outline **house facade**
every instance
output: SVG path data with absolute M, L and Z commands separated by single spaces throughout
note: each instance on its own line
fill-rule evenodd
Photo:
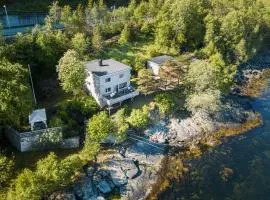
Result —
M 131 67 L 112 59 L 106 60 L 93 60 L 85 63 L 86 73 L 87 73 L 87 77 L 85 81 L 85 87 L 88 92 L 92 95 L 101 107 L 107 106 L 111 106 L 117 104 L 121 104 L 121 102 L 139 95 L 139 92 L 134 89 L 130 84 L 131 72 Z
M 147 62 L 147 69 L 151 70 L 151 71 L 155 76 L 159 76 L 159 72 L 160 68 L 161 67 L 167 62 L 173 60 L 174 60 L 174 58 L 170 56 L 164 55 L 162 56 L 155 57 L 148 61 Z

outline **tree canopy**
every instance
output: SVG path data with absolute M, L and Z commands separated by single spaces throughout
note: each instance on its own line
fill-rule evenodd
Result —
M 26 121 L 29 113 L 32 107 L 32 98 L 29 81 L 29 76 L 28 71 L 23 66 L 19 64 L 15 64 L 11 63 L 4 59 L 5 60 L 0 60 L 0 77 L 1 75 L 0 84 L 1 89 L 0 94 L 0 125 L 13 125 L 18 126 L 23 125 Z
M 61 83 L 61 85 L 66 92 L 73 92 L 74 94 L 78 94 L 83 89 L 83 85 L 86 77 L 84 65 L 80 59 L 79 55 L 76 51 L 72 50 L 68 50 L 60 60 L 57 69 L 58 73 L 58 77 Z

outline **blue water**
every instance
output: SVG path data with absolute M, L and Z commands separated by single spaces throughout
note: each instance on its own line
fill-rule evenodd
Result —
M 252 104 L 255 109 L 262 114 L 263 120 L 263 125 L 248 132 L 242 135 L 224 139 L 223 144 L 205 152 L 200 159 L 189 161 L 185 164 L 189 167 L 189 172 L 185 175 L 183 179 L 172 181 L 169 189 L 159 195 L 159 199 L 166 200 L 166 199 L 193 200 L 270 200 L 270 83 L 269 86 L 260 97 L 253 100 Z
M 3 28 L 3 35 L 6 36 L 11 36 L 15 35 L 20 32 L 23 33 L 28 31 L 36 25 L 45 23 L 44 22 L 44 18 L 45 20 L 46 14 L 44 13 L 8 13 L 8 17 L 5 15 L 0 15 L 0 23 L 2 24 Z

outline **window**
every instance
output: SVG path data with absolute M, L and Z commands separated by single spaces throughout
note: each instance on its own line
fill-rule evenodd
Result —
M 106 93 L 111 92 L 111 88 L 109 87 L 110 88 L 106 88 L 105 91 Z
M 127 86 L 127 82 L 126 82 L 119 84 L 119 89 L 125 88 Z
M 124 74 L 120 74 L 119 77 L 119 78 L 123 78 L 124 76 Z
M 105 82 L 110 82 L 111 80 L 111 78 L 107 78 L 106 77 Z

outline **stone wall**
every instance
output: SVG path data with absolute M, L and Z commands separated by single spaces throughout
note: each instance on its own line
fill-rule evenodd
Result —
M 78 137 L 69 138 L 65 139 L 63 137 L 62 128 L 60 127 L 56 127 L 54 128 L 42 129 L 42 130 L 26 132 L 20 133 L 12 128 L 8 128 L 6 132 L 6 136 L 14 147 L 16 147 L 19 151 L 24 152 L 42 150 L 60 148 L 68 149 L 71 148 L 78 148 L 80 143 L 80 138 Z

